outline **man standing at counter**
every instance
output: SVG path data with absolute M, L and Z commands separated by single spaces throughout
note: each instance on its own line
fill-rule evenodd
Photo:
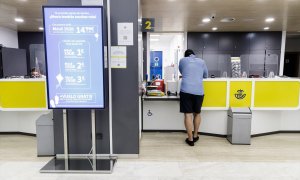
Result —
M 179 70 L 182 75 L 182 79 L 180 91 L 180 112 L 184 114 L 184 121 L 187 132 L 188 137 L 185 141 L 188 145 L 193 146 L 195 142 L 199 140 L 198 132 L 201 121 L 201 117 L 200 114 L 204 96 L 203 83 L 203 78 L 208 78 L 208 72 L 207 67 L 204 60 L 197 58 L 192 50 L 189 49 L 185 51 L 184 58 L 181 59 L 179 63 Z M 193 132 L 194 129 L 194 134 Z

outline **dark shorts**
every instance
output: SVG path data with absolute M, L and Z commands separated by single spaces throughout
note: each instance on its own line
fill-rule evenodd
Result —
M 183 113 L 200 113 L 201 111 L 202 106 L 204 97 L 204 95 L 197 95 L 181 92 L 180 93 L 180 112 Z

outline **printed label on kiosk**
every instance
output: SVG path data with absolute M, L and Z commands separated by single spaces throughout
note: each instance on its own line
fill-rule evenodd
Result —
M 45 32 L 44 32 L 46 48 L 47 72 L 48 106 L 49 108 L 53 109 L 58 108 L 62 109 L 71 108 L 104 108 L 103 65 L 104 54 L 103 51 L 103 13 L 102 7 L 47 7 L 43 7 Z

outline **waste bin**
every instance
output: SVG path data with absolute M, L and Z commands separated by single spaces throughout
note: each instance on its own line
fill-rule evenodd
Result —
M 241 108 L 233 108 L 233 107 L 228 110 L 228 114 L 227 133 L 227 138 L 230 143 L 235 144 L 246 144 L 250 145 L 251 143 L 251 125 L 252 113 L 249 107 Z
M 51 111 L 49 114 L 45 114 L 39 117 L 36 122 L 36 126 L 37 146 L 37 155 L 40 156 L 50 156 L 54 155 L 54 139 L 53 120 L 53 115 Z

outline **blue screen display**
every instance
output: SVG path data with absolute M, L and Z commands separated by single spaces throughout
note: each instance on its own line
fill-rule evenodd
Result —
M 44 30 L 46 54 L 48 99 L 48 107 L 51 109 L 60 108 L 58 109 L 79 108 L 104 108 L 104 103 L 103 70 L 104 72 L 103 63 L 103 28 L 102 7 L 43 7 L 44 23 Z

